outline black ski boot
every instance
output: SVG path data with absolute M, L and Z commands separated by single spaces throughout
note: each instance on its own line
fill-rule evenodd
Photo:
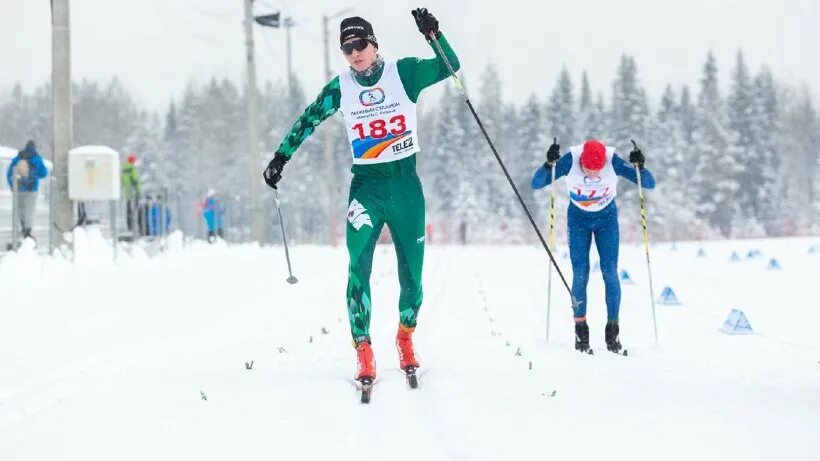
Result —
M 581 322 L 575 322 L 575 349 L 583 353 L 592 354 L 589 344 L 589 328 L 587 323 L 585 321 Z
M 619 340 L 619 327 L 618 323 L 608 322 L 605 328 L 605 339 L 608 350 L 615 353 L 621 353 L 622 346 Z

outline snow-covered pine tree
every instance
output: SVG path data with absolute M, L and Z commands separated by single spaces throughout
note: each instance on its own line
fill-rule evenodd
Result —
M 529 179 L 538 163 L 533 163 L 532 156 L 528 153 L 520 150 L 518 134 L 520 125 L 522 121 L 515 104 L 509 103 L 504 105 L 501 135 L 499 136 L 500 154 L 506 163 L 514 183 L 521 189 L 529 189 Z M 517 242 L 529 241 L 532 231 L 529 223 L 513 191 L 499 170 L 496 177 L 497 196 L 500 201 L 500 206 L 503 210 L 502 214 L 509 222 L 509 242 Z
M 504 103 L 503 96 L 503 83 L 500 78 L 497 68 L 493 63 L 488 63 L 481 78 L 479 93 L 480 97 L 476 108 L 483 124 L 513 178 L 521 177 L 521 165 L 527 162 L 528 154 L 519 150 L 510 132 L 516 130 L 515 119 L 510 120 L 506 117 L 515 117 L 515 109 Z M 479 132 L 477 141 L 485 145 L 478 153 L 481 157 L 480 163 L 487 167 L 486 190 L 487 203 L 484 205 L 490 214 L 491 223 L 504 229 L 504 233 L 489 234 L 490 239 L 504 241 L 515 241 L 520 239 L 520 215 L 514 195 L 494 159 L 491 151 Z
M 713 53 L 709 52 L 703 68 L 703 73 L 698 101 L 693 150 L 694 172 L 690 181 L 693 188 L 692 196 L 697 214 L 727 238 L 731 236 L 733 223 L 738 215 L 739 209 L 737 198 L 739 187 L 736 174 L 741 170 L 736 158 L 726 154 L 731 139 L 724 113 L 724 105 L 719 89 L 717 64 Z
M 74 98 L 73 103 L 73 111 L 74 121 L 73 125 L 75 145 L 84 145 L 88 144 L 109 146 L 118 151 L 122 151 L 125 143 L 138 123 L 139 111 L 135 102 L 119 80 L 115 77 L 109 81 L 102 84 L 98 82 L 85 79 L 78 84 L 73 85 Z
M 605 105 L 603 93 L 598 91 L 593 113 L 588 120 L 589 122 L 587 129 L 589 134 L 586 138 L 604 140 L 608 138 L 607 130 L 608 130 L 606 118 L 608 113 Z
M 763 167 L 756 137 L 757 133 L 754 127 L 754 117 L 753 108 L 755 95 L 751 75 L 740 50 L 736 58 L 736 63 L 732 73 L 732 83 L 726 106 L 730 141 L 724 154 L 733 160 L 734 173 L 739 189 L 734 199 L 739 208 L 738 224 L 744 226 L 744 233 L 759 234 L 762 230 L 755 218 L 757 214 L 758 200 L 757 189 L 763 186 L 762 179 Z
M 288 216 L 285 223 L 291 235 L 298 236 L 299 241 L 320 242 L 330 243 L 331 224 L 336 223 L 336 239 L 340 238 L 340 229 L 347 206 L 347 196 L 339 191 L 346 189 L 349 181 L 343 180 L 341 172 L 350 168 L 349 152 L 345 150 L 348 146 L 346 138 L 340 139 L 344 133 L 337 133 L 337 128 L 343 127 L 336 118 L 332 117 L 323 123 L 301 147 L 294 158 L 288 165 L 291 180 L 286 200 L 282 194 L 282 203 L 288 208 Z M 277 148 L 284 135 L 309 103 L 301 81 L 294 75 L 290 86 L 277 81 L 275 93 L 280 100 L 269 102 L 268 132 L 279 132 L 271 141 L 268 156 Z M 269 221 L 273 241 L 280 241 L 277 213 L 272 212 Z M 325 137 L 329 131 L 332 138 L 332 164 L 328 166 L 328 160 L 325 156 Z M 270 201 L 269 210 L 274 211 L 273 193 L 266 193 Z M 328 180 L 329 173 L 334 175 L 333 181 Z M 336 187 L 332 190 L 328 189 L 331 184 Z
M 457 197 L 462 183 L 467 181 L 473 170 L 470 166 L 479 153 L 473 153 L 467 158 L 460 157 L 456 151 L 457 140 L 463 138 L 462 128 L 457 122 L 457 113 L 463 104 L 450 85 L 445 85 L 434 115 L 437 122 L 434 130 L 426 134 L 429 143 L 424 149 L 422 163 L 429 165 L 430 176 L 423 178 L 428 209 L 428 222 L 434 225 L 434 234 L 452 242 L 461 216 L 457 216 Z M 464 214 L 460 209 L 459 213 Z
M 36 138 L 30 131 L 31 122 L 33 118 L 33 97 L 26 93 L 20 83 L 16 83 L 0 104 L 0 140 L 2 140 L 2 144 L 19 149 L 23 147 L 25 143 L 28 139 L 33 139 L 39 144 L 44 144 L 41 140 Z
M 165 182 L 171 190 L 178 191 L 183 205 L 189 209 L 184 218 L 186 234 L 200 237 L 204 236 L 204 225 L 196 213 L 196 207 L 206 192 L 206 183 L 198 174 L 204 167 L 204 160 L 199 152 L 194 148 L 196 122 L 198 111 L 198 104 L 195 86 L 193 82 L 189 82 L 179 102 L 172 102 L 166 115 L 166 125 L 165 134 L 156 163 L 145 167 L 156 170 L 157 174 L 167 178 Z
M 551 140 L 553 137 L 557 137 L 563 144 L 568 145 L 576 143 L 576 126 L 575 103 L 571 78 L 568 70 L 565 66 L 561 71 L 549 99 L 546 109 L 546 115 L 548 130 L 543 137 Z
M 780 163 L 780 172 L 782 179 L 782 201 L 779 205 L 785 215 L 794 217 L 796 230 L 813 229 L 820 232 L 820 157 L 817 153 L 817 147 L 820 143 L 820 125 L 811 93 L 806 85 L 798 89 L 790 88 L 783 91 L 781 99 L 782 121 L 779 132 L 777 153 Z
M 452 134 L 448 137 L 450 142 L 445 144 L 446 154 L 451 157 L 452 169 L 445 170 L 449 177 L 446 181 L 454 181 L 455 191 L 454 217 L 457 223 L 465 222 L 469 229 L 468 234 L 476 238 L 471 241 L 485 241 L 499 231 L 499 221 L 494 211 L 490 209 L 491 195 L 498 193 L 493 187 L 494 176 L 500 173 L 491 152 L 467 106 L 460 99 L 460 95 L 454 94 L 449 100 L 452 105 L 450 115 L 453 119 Z M 469 94 L 469 87 L 465 78 L 461 76 L 461 80 Z M 465 161 L 464 154 L 471 155 Z
M 593 100 L 593 96 L 587 72 L 585 69 L 582 74 L 581 85 L 581 92 L 579 102 L 577 121 L 577 127 L 575 131 L 575 139 L 569 142 L 572 144 L 580 143 L 588 139 L 599 139 L 604 137 L 603 128 L 603 120 L 605 115 L 603 101 L 603 95 L 598 93 L 597 98 Z
M 784 208 L 779 205 L 785 202 L 784 189 L 784 183 L 777 146 L 778 133 L 780 132 L 780 108 L 778 92 L 770 70 L 764 66 L 755 77 L 753 84 L 754 101 L 752 109 L 753 123 L 753 129 L 761 175 L 759 187 L 755 188 L 756 198 L 755 217 L 764 227 L 769 235 L 783 235 L 785 219 L 794 219 L 790 215 L 784 214 Z
M 20 147 L 22 147 L 24 142 L 30 139 L 37 140 L 39 145 L 42 146 L 41 153 L 50 158 L 53 141 L 53 122 L 52 89 L 51 83 L 49 82 L 41 85 L 34 89 L 33 94 L 26 96 L 26 116 L 23 131 L 16 135 L 21 137 L 20 142 Z
M 653 234 L 663 236 L 668 239 L 679 240 L 688 237 L 689 228 L 694 220 L 694 212 L 689 205 L 690 201 L 687 190 L 687 168 L 691 163 L 688 158 L 688 144 L 684 138 L 683 122 L 680 117 L 681 112 L 671 85 L 667 85 L 662 96 L 658 112 L 652 122 L 651 134 L 652 156 L 648 160 L 657 182 L 657 188 L 652 193 L 653 212 L 648 216 Z
M 650 117 L 646 93 L 638 78 L 638 70 L 634 58 L 623 54 L 612 86 L 613 90 L 608 129 L 605 143 L 615 147 L 621 157 L 627 160 L 632 147 L 630 140 L 635 139 L 647 157 L 647 162 L 651 164 L 654 154 L 652 145 L 647 135 Z M 622 222 L 631 224 L 631 229 L 636 237 L 640 214 L 639 212 L 637 188 L 621 180 L 619 191 L 619 208 L 622 218 Z M 646 203 L 648 215 L 651 220 L 653 202 L 650 198 Z
M 541 120 L 543 120 L 541 105 L 536 95 L 532 93 L 522 107 L 519 116 L 519 124 L 517 137 L 519 141 L 518 149 L 522 154 L 522 158 L 529 160 L 525 165 L 526 171 L 518 177 L 514 177 L 513 179 L 524 201 L 541 229 L 544 229 L 548 219 L 548 212 L 549 202 L 545 195 L 541 193 L 535 194 L 530 186 L 531 178 L 535 170 L 544 164 L 548 148 L 553 138 L 543 131 Z M 531 230 L 527 229 L 525 235 L 528 241 L 535 242 L 537 238 Z M 523 210 L 518 210 L 519 215 L 524 226 L 529 227 L 528 220 L 524 214 Z M 517 200 L 513 195 L 512 200 Z
M 694 143 L 694 134 L 696 127 L 696 109 L 692 103 L 690 89 L 688 85 L 683 85 L 681 88 L 679 105 L 677 107 L 678 114 L 677 116 L 680 121 L 683 136 L 683 140 L 687 143 L 687 149 Z
M 578 112 L 575 131 L 578 141 L 589 138 L 589 120 L 588 120 L 594 109 L 593 97 L 587 71 L 583 70 L 582 72 L 578 108 Z
M 649 111 L 646 93 L 638 78 L 638 70 L 634 58 L 626 55 L 622 55 L 615 79 L 612 85 L 613 89 L 607 143 L 617 147 L 620 153 L 628 154 L 631 149 L 630 139 L 634 139 L 642 145 L 651 148 L 645 143 Z

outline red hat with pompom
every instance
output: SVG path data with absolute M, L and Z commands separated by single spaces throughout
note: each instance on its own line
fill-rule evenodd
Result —
M 129 154 L 127 158 L 127 162 L 131 164 L 135 164 L 137 160 L 137 158 L 135 154 Z
M 606 162 L 606 147 L 600 141 L 594 140 L 588 140 L 584 144 L 580 159 L 581 166 L 590 170 L 602 170 Z

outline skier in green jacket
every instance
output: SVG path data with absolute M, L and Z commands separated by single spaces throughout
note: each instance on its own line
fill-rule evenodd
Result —
M 321 122 L 340 109 L 343 115 L 353 160 L 346 231 L 346 241 L 350 259 L 347 292 L 348 313 L 358 364 L 356 379 L 363 382 L 375 380 L 376 370 L 369 330 L 371 312 L 370 279 L 373 255 L 378 237 L 384 225 L 390 230 L 398 261 L 398 274 L 401 290 L 399 300 L 399 325 L 396 339 L 401 369 L 411 376 L 419 366 L 414 351 L 412 338 L 422 300 L 422 270 L 425 240 L 425 202 L 421 184 L 416 173 L 416 155 L 419 151 L 416 103 L 422 90 L 447 78 L 450 72 L 434 47 L 435 57 L 430 59 L 408 58 L 388 61 L 378 54 L 378 43 L 370 23 L 358 16 L 343 19 L 340 26 L 341 49 L 350 67 L 325 86 L 318 97 L 302 114 L 285 137 L 263 175 L 267 185 L 276 189 L 284 167 L 301 144 Z M 430 43 L 434 35 L 455 69 L 459 68 L 459 61 L 439 29 L 437 19 L 424 8 L 411 11 L 419 30 Z

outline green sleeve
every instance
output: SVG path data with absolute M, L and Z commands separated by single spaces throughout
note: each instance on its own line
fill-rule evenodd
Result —
M 341 94 L 338 75 L 324 87 L 314 102 L 309 105 L 293 125 L 289 132 L 284 138 L 277 152 L 284 154 L 289 160 L 295 152 L 304 141 L 314 132 L 316 127 L 323 121 L 335 113 L 340 107 Z
M 400 59 L 397 64 L 400 77 L 406 92 L 411 101 L 416 102 L 422 90 L 449 77 L 450 73 L 447 67 L 434 44 L 430 41 L 429 43 L 433 50 L 436 56 L 429 59 L 422 59 L 413 57 Z M 450 46 L 447 40 L 441 32 L 439 32 L 437 38 L 445 55 L 455 71 L 459 71 L 460 65 L 458 58 Z

